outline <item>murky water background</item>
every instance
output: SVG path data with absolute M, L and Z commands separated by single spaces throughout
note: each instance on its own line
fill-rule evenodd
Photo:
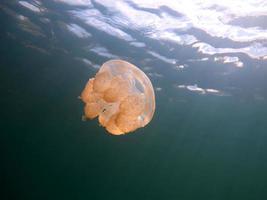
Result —
M 3 199 L 193 199 L 267 199 L 267 119 L 267 2 L 263 0 L 231 1 L 198 0 L 194 1 L 133 0 L 129 1 L 79 0 L 16 1 L 2 0 L 0 4 L 1 40 L 0 53 L 1 123 L 1 148 L 2 156 L 1 169 L 4 188 Z M 138 66 L 151 78 L 156 94 L 156 113 L 151 123 L 144 128 L 123 137 L 110 136 L 96 121 L 83 122 L 81 118 L 83 107 L 82 103 L 77 99 L 89 77 L 93 76 L 103 62 L 115 58 L 124 59 Z

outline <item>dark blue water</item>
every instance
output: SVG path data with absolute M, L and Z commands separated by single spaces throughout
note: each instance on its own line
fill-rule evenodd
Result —
M 12 1 L 2 0 L 0 4 L 0 46 L 1 130 L 1 165 L 2 199 L 146 199 L 189 200 L 202 199 L 211 200 L 240 199 L 263 200 L 267 198 L 267 73 L 267 4 L 265 0 L 237 1 L 167 1 L 133 0 L 129 1 L 83 0 Z M 116 137 L 107 133 L 104 128 L 99 126 L 97 120 L 83 122 L 81 118 L 83 111 L 83 104 L 78 98 L 87 80 L 94 75 L 105 61 L 116 58 L 127 60 L 142 69 L 151 79 L 156 95 L 156 110 L 153 120 L 145 127 L 127 135 Z

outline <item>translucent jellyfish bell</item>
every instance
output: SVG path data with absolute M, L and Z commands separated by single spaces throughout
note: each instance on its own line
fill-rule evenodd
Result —
M 148 124 L 152 119 L 155 109 L 155 97 L 153 87 L 149 79 L 145 74 L 145 73 L 131 63 L 121 60 L 111 60 L 104 63 L 94 78 L 89 79 L 80 97 L 85 104 L 84 110 L 86 119 L 92 119 L 98 116 L 99 123 L 110 133 L 116 135 L 124 134 L 135 130 Z

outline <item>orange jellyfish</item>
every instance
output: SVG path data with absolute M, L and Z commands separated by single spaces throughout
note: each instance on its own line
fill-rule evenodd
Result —
M 145 73 L 131 63 L 121 60 L 111 60 L 104 63 L 96 74 L 94 78 L 90 78 L 81 94 L 81 100 L 85 103 L 84 110 L 85 116 L 84 114 L 85 119 L 92 119 L 98 117 L 99 122 L 110 134 L 119 135 L 134 131 L 139 128 L 147 125 L 151 120 L 154 114 L 155 108 L 155 95 L 151 82 Z

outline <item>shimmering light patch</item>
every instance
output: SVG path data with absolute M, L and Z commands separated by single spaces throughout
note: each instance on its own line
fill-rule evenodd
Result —
M 200 61 L 204 62 L 202 61 L 207 61 L 210 59 L 207 57 L 203 57 L 205 58 L 195 59 L 189 59 L 186 61 L 193 62 L 202 62 Z
M 50 23 L 52 21 L 50 19 L 46 18 L 40 18 L 40 21 L 46 24 Z
M 22 15 L 17 15 L 17 19 L 22 20 L 20 21 L 24 21 L 28 20 L 28 18 Z
M 95 9 L 89 9 L 85 10 L 71 11 L 70 13 L 74 16 L 78 18 L 84 22 L 88 25 L 106 33 L 115 37 L 128 41 L 134 41 L 134 39 L 128 34 L 118 28 L 115 27 L 106 22 L 107 19 L 97 10 Z
M 100 66 L 93 63 L 89 60 L 85 58 L 81 58 L 77 57 L 76 60 L 82 61 L 85 65 L 91 68 L 95 69 L 99 69 L 100 67 Z
M 147 51 L 147 53 L 148 53 L 156 58 L 157 58 L 164 62 L 171 64 L 175 64 L 176 62 L 176 60 L 174 59 L 168 58 L 157 53 L 153 51 Z
M 67 4 L 75 6 L 91 6 L 92 4 L 90 0 L 54 0 L 54 1 Z
M 162 88 L 160 87 L 156 87 L 155 90 L 158 91 L 162 91 Z
M 205 94 L 206 93 L 204 89 L 199 87 L 196 85 L 189 85 L 185 87 L 188 89 L 188 90 L 203 94 Z
M 243 62 L 239 61 L 235 63 L 235 66 L 241 68 L 244 66 Z
M 84 29 L 76 24 L 70 24 L 68 25 L 67 26 L 68 30 L 75 35 L 80 38 L 87 38 L 91 36 L 91 34 L 89 33 Z
M 34 12 L 39 12 L 39 13 L 44 10 L 36 5 L 34 5 L 26 1 L 19 1 L 18 3 L 24 7 Z
M 225 63 L 232 63 L 237 67 L 241 67 L 239 68 L 243 67 L 243 62 L 240 61 L 238 57 L 234 56 L 233 57 L 231 56 L 226 56 L 220 57 L 221 56 L 217 57 L 214 57 L 214 61 L 217 61 Z
M 146 47 L 146 44 L 141 42 L 133 42 L 129 43 L 133 46 L 142 48 L 140 47 Z
M 192 46 L 195 48 L 198 48 L 198 51 L 203 53 L 206 54 L 212 55 L 216 54 L 235 53 L 242 53 L 246 54 L 250 57 L 256 59 L 265 59 L 265 57 L 267 54 L 267 47 L 264 46 L 260 43 L 255 43 L 247 47 L 241 48 L 216 48 L 206 43 L 204 43 L 198 42 L 200 43 L 196 43 Z
M 103 6 L 108 8 L 108 10 L 115 12 L 116 12 L 116 18 L 112 18 L 119 24 L 123 26 L 129 27 L 129 26 L 135 29 L 139 29 L 144 27 L 153 29 L 157 27 L 158 26 L 160 22 L 160 18 L 156 15 L 152 13 L 136 9 L 130 6 L 130 5 L 123 1 L 119 1 L 101 0 L 97 0 L 97 2 Z
M 165 32 L 160 32 L 151 34 L 151 38 L 159 40 L 165 40 L 170 41 L 176 43 L 180 45 L 190 45 L 196 42 L 197 42 L 197 40 L 194 36 L 185 34 L 181 35 L 178 35 L 172 32 L 168 31 L 163 31 Z
M 175 88 L 180 89 L 186 89 L 193 92 L 204 95 L 205 94 L 210 94 L 214 95 L 223 96 L 225 95 L 225 93 L 221 91 L 216 89 L 208 88 L 205 89 L 200 87 L 196 84 L 192 85 L 175 85 Z
M 175 70 L 182 70 L 186 67 L 188 66 L 186 65 L 177 65 L 173 67 Z
M 90 50 L 90 51 L 95 53 L 100 56 L 112 59 L 114 58 L 118 58 L 119 57 L 109 52 L 108 49 L 104 48 L 106 47 L 97 46 L 91 49 Z

